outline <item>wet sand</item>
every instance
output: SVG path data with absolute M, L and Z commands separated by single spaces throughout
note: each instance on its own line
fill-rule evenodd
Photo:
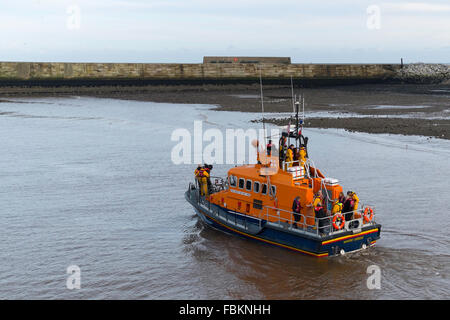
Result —
M 351 131 L 413 135 L 420 135 L 450 140 L 450 86 L 448 82 L 444 84 L 377 84 L 308 88 L 295 88 L 293 93 L 305 95 L 306 109 L 307 113 L 324 112 L 320 117 L 308 118 L 306 126 L 321 128 L 341 128 Z M 248 85 L 238 84 L 236 85 L 216 85 L 190 86 L 186 85 L 170 86 L 125 86 L 30 88 L 0 88 L 0 102 L 12 97 L 39 96 L 43 97 L 56 96 L 70 96 L 77 95 L 143 101 L 196 104 L 208 104 L 217 106 L 218 110 L 250 112 L 261 112 L 260 89 L 258 84 Z M 292 112 L 291 88 L 287 86 L 269 86 L 264 86 L 264 105 L 266 113 L 277 113 Z M 287 124 L 287 119 L 275 119 L 267 114 L 269 121 L 279 124 Z M 340 113 L 332 118 L 327 115 Z
M 305 121 L 307 127 L 320 128 L 338 128 L 353 132 L 384 133 L 393 134 L 416 135 L 446 139 L 450 139 L 450 120 L 438 120 L 416 119 L 390 118 L 338 118 L 334 119 L 326 118 L 319 118 L 315 119 L 310 119 Z M 289 123 L 288 119 L 275 119 L 273 118 L 266 121 L 279 125 L 286 125 Z

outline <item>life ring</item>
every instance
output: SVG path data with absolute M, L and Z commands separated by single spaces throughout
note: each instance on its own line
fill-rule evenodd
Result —
M 337 213 L 334 217 L 332 221 L 333 225 L 335 229 L 339 230 L 343 228 L 345 224 L 345 220 L 344 216 L 340 213 Z M 338 220 L 340 221 L 339 224 L 337 224 Z
M 364 220 L 364 221 L 369 222 L 372 220 L 374 215 L 373 210 L 371 207 L 366 207 L 363 214 Z

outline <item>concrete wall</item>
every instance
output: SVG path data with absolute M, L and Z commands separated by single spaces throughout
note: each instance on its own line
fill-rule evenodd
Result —
M 209 64 L 145 64 L 123 63 L 48 63 L 26 62 L 0 62 L 0 84 L 19 82 L 23 83 L 30 82 L 37 84 L 48 81 L 60 81 L 67 82 L 85 80 L 93 82 L 101 80 L 112 81 L 130 80 L 135 81 L 198 81 L 202 82 L 225 81 L 254 81 L 259 79 L 259 68 L 261 68 L 262 77 L 266 83 L 270 80 L 277 81 L 290 81 L 291 76 L 297 81 L 330 80 L 337 81 L 354 80 L 359 82 L 370 81 L 380 81 L 391 78 L 400 67 L 399 65 L 376 64 L 253 64 Z

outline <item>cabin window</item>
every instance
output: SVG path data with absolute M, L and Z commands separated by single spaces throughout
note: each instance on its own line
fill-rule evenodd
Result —
M 262 187 L 262 191 L 260 192 L 264 195 L 268 194 L 267 193 L 267 184 L 263 184 Z
M 245 180 L 246 179 L 240 178 L 239 181 L 239 188 L 243 189 L 244 188 Z
M 235 187 L 236 187 L 237 183 L 237 178 L 234 176 L 230 176 L 229 179 L 230 186 Z
M 260 182 L 256 182 L 255 180 L 254 185 L 254 189 L 252 190 L 256 193 L 259 193 L 260 191 Z
M 250 180 L 246 180 L 246 189 L 247 191 L 251 191 L 252 189 L 252 181 Z
M 273 186 L 272 184 L 271 189 L 271 196 L 275 196 L 276 194 L 276 186 Z

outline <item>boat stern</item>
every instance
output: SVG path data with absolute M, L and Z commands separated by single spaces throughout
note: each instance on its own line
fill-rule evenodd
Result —
M 327 252 L 329 256 L 344 255 L 348 253 L 355 252 L 366 249 L 374 245 L 379 238 L 380 240 L 381 226 L 382 225 L 376 224 L 364 229 L 351 232 L 347 232 L 344 234 L 335 235 L 324 238 L 321 243 L 321 252 Z

